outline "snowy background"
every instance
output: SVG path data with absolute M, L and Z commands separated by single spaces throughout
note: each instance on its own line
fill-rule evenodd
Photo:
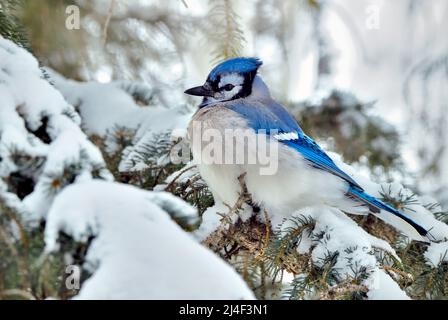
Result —
M 448 3 L 444 0 L 286 0 L 241 1 L 237 0 L 169 0 L 22 1 L 0 0 L 0 260 L 0 298 L 159 299 L 436 299 L 448 297 L 448 219 L 444 208 L 448 208 L 448 94 L 446 88 L 448 84 Z M 193 164 L 171 164 L 169 155 L 174 145 L 182 144 L 184 130 L 199 101 L 182 93 L 187 88 L 203 83 L 209 70 L 220 60 L 237 55 L 256 56 L 263 60 L 262 75 L 276 99 L 286 105 L 308 133 L 319 141 L 344 170 L 351 173 L 370 193 L 399 208 L 431 231 L 434 242 L 429 245 L 415 242 L 394 228 L 394 221 L 381 222 L 374 217 L 353 217 L 325 205 L 301 209 L 280 225 L 271 225 L 262 212 L 255 216 L 247 207 L 230 208 L 215 201 Z M 72 29 L 66 23 L 76 18 L 79 9 L 80 27 Z M 67 272 L 67 266 L 75 266 L 76 273 Z

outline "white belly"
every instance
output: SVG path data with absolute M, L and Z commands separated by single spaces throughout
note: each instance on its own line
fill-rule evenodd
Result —
M 212 192 L 215 200 L 219 200 L 232 207 L 238 199 L 240 190 L 240 186 L 238 178 L 242 173 L 243 171 L 241 167 L 236 165 L 219 165 L 211 164 L 213 165 L 198 164 L 198 168 L 202 178 L 204 179 Z
M 241 189 L 238 178 L 242 173 L 246 172 L 245 181 L 247 189 L 251 195 L 253 202 L 258 204 L 267 209 L 270 216 L 287 217 L 294 211 L 307 206 L 325 204 L 332 205 L 352 212 L 353 203 L 344 196 L 348 187 L 347 183 L 338 177 L 321 170 L 312 167 L 298 154 L 293 150 L 281 144 L 279 155 L 277 172 L 271 175 L 260 175 L 260 166 L 247 164 L 241 165 L 220 165 L 216 164 L 210 165 L 200 164 L 199 168 L 201 175 L 207 183 L 216 197 L 228 205 L 233 206 L 238 199 Z

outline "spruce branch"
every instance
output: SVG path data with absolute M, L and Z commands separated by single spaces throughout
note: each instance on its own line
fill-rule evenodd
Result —
M 381 186 L 380 194 L 384 202 L 388 203 L 399 210 L 407 210 L 414 211 L 410 206 L 419 203 L 417 197 L 415 193 L 407 194 L 401 189 L 395 194 L 392 189 L 392 185 L 389 185 L 387 189 L 384 188 L 384 186 Z
M 445 299 L 448 294 L 448 262 L 444 261 L 446 258 L 447 252 L 445 252 L 445 256 L 441 260 L 437 266 L 431 266 L 425 265 L 422 272 L 419 276 L 416 281 L 416 290 L 421 296 L 426 297 L 430 299 Z

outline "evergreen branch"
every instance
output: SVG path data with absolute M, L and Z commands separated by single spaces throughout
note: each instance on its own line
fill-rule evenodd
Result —
M 365 297 L 366 293 L 370 290 L 364 285 L 354 284 L 350 281 L 345 282 L 341 283 L 334 287 L 330 288 L 320 296 L 320 300 L 344 300 L 357 298 L 361 299 Z
M 0 0 L 0 36 L 2 36 L 29 50 L 29 44 L 23 27 L 16 15 L 17 10 L 23 5 L 23 0 Z
M 135 102 L 139 105 L 148 106 L 153 102 L 155 96 L 155 92 L 145 84 L 125 81 L 118 82 L 119 87 L 132 96 Z
M 309 217 L 301 215 L 302 216 L 294 217 L 289 220 L 293 226 L 289 226 L 282 231 L 278 230 L 272 238 L 265 255 L 265 261 L 268 263 L 267 268 L 275 278 L 284 266 L 284 261 L 292 258 L 293 257 L 297 258 L 298 256 L 293 249 L 300 243 L 303 233 L 307 230 L 310 235 L 313 229 L 314 229 L 315 221 Z M 287 271 L 297 274 L 302 271 L 295 269 L 290 269 Z
M 442 258 L 440 263 L 436 266 L 432 266 L 425 265 L 423 272 L 419 276 L 416 281 L 416 289 L 418 293 L 422 296 L 427 297 L 431 299 L 441 299 L 445 298 L 448 294 L 448 262 L 444 261 L 446 258 L 447 252 L 445 252 L 445 256 Z
M 397 194 L 393 194 L 392 185 L 388 185 L 388 190 L 384 190 L 384 186 L 381 186 L 381 191 L 379 192 L 381 196 L 383 201 L 391 205 L 399 210 L 405 210 L 416 211 L 408 206 L 418 204 L 419 202 L 415 193 L 410 194 L 406 194 L 403 189 L 399 190 Z

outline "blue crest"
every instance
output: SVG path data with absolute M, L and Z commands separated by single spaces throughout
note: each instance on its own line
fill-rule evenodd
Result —
M 247 73 L 256 71 L 262 64 L 262 61 L 257 58 L 251 58 L 240 57 L 236 58 L 229 59 L 223 62 L 218 65 L 210 72 L 209 77 L 210 81 L 215 81 L 220 74 L 227 73 Z

